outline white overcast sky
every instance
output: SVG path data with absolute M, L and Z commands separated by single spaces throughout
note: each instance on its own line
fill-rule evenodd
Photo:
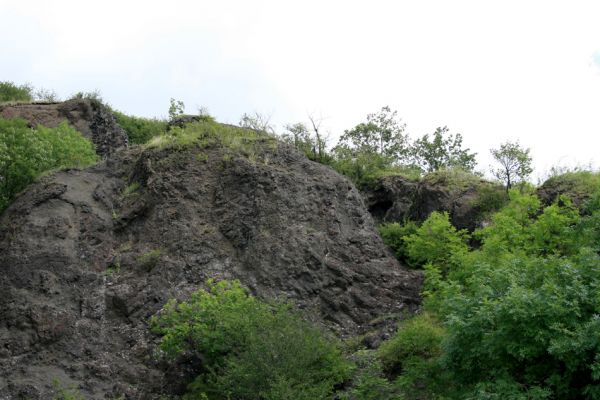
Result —
M 60 1 L 0 0 L 0 79 L 53 89 L 63 98 L 77 91 L 99 90 L 108 103 L 124 112 L 142 116 L 165 116 L 171 96 L 184 101 L 190 114 L 203 105 L 220 121 L 236 123 L 242 113 L 256 111 L 270 115 L 276 125 L 305 120 L 308 112 L 325 117 L 324 123 L 334 138 L 384 106 L 397 110 L 412 137 L 433 132 L 437 126 L 447 125 L 453 133 L 462 132 L 465 145 L 478 153 L 479 169 L 486 170 L 491 162 L 488 150 L 507 140 L 518 140 L 532 151 L 538 177 L 554 165 L 600 164 L 600 1 L 460 0 L 367 1 L 233 1 Z

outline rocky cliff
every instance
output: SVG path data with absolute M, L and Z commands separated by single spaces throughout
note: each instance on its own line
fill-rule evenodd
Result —
M 252 157 L 233 154 L 217 143 L 160 149 L 126 148 L 111 151 L 102 163 L 86 170 L 60 171 L 29 187 L 0 217 L 0 399 L 51 399 L 52 380 L 77 387 L 88 398 L 158 399 L 162 395 L 181 392 L 187 367 L 167 368 L 156 357 L 156 338 L 148 330 L 148 321 L 170 297 L 184 299 L 208 279 L 238 279 L 260 298 L 292 301 L 313 321 L 346 336 L 364 333 L 380 327 L 381 322 L 415 309 L 419 301 L 420 275 L 404 268 L 392 257 L 377 234 L 361 195 L 348 180 L 326 167 L 309 161 L 290 147 L 265 139 Z

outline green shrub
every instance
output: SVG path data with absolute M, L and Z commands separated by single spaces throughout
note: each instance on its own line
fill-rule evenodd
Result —
M 351 384 L 342 391 L 336 393 L 336 398 L 342 400 L 398 400 L 398 393 L 394 386 L 385 376 L 381 362 L 378 357 L 377 351 L 373 350 L 360 350 L 351 356 L 352 361 L 357 365 L 351 380 Z
M 414 357 L 426 359 L 434 358 L 440 356 L 442 352 L 441 344 L 444 334 L 442 327 L 437 323 L 431 315 L 424 313 L 406 321 L 402 322 L 395 336 L 389 340 L 383 343 L 379 349 L 379 355 L 386 371 L 394 373 L 399 373 L 403 371 L 405 363 L 410 359 Z
M 564 195 L 568 197 L 578 205 L 584 205 L 585 201 L 590 199 L 596 193 L 600 190 L 600 173 L 588 171 L 578 170 L 577 171 L 567 172 L 550 178 L 541 185 L 540 190 L 547 189 L 559 196 Z M 550 199 L 551 202 L 559 199 L 557 199 Z
M 401 176 L 413 180 L 418 180 L 421 175 L 421 170 L 417 167 L 413 167 L 405 165 L 394 165 L 390 158 L 377 153 L 362 152 L 342 147 L 334 149 L 333 158 L 330 164 L 337 172 L 350 178 L 358 188 L 364 188 L 374 184 L 379 179 L 386 176 Z
M 482 184 L 482 180 L 481 176 L 475 173 L 457 168 L 445 168 L 426 174 L 428 175 L 423 176 L 422 181 L 426 182 L 433 185 L 442 185 L 456 191 L 460 191 L 472 187 L 478 187 Z
M 408 220 L 403 223 L 388 223 L 378 226 L 378 230 L 385 244 L 393 250 L 397 259 L 410 265 L 406 241 L 403 239 L 406 237 L 417 232 L 418 228 L 418 223 Z
M 440 365 L 440 357 L 442 353 L 442 341 L 444 337 L 444 330 L 431 315 L 424 313 L 401 323 L 395 336 L 382 344 L 378 351 L 385 370 L 390 374 L 397 376 L 394 386 L 401 395 L 401 399 L 421 399 L 434 398 L 433 394 L 441 387 L 444 392 L 448 389 L 444 383 L 445 377 Z
M 159 316 L 153 319 L 151 324 L 155 333 L 162 334 L 161 349 L 168 358 L 172 359 L 184 353 L 202 361 L 202 368 L 198 372 L 198 376 L 189 386 L 188 398 L 192 399 L 204 395 L 211 399 L 235 398 L 241 400 L 327 399 L 332 393 L 335 385 L 343 381 L 350 373 L 350 365 L 343 359 L 336 343 L 302 320 L 286 305 L 264 303 L 247 294 L 238 282 L 223 281 L 216 283 L 208 281 L 209 290 L 200 290 L 194 293 L 189 301 L 180 303 L 169 301 Z
M 485 215 L 498 211 L 508 203 L 509 197 L 503 187 L 490 183 L 488 184 L 481 184 L 477 190 L 477 198 L 473 204 L 479 211 Z
M 0 118 L 0 212 L 4 210 L 16 194 L 21 191 L 43 173 L 52 169 L 67 168 L 81 168 L 94 164 L 98 158 L 95 152 L 93 144 L 65 122 L 56 128 L 47 128 L 39 126 L 35 129 L 28 128 L 26 121 L 19 119 L 13 119 L 9 120 Z
M 33 93 L 33 87 L 27 84 L 23 85 L 17 85 L 12 82 L 6 81 L 0 81 L 0 103 L 9 102 L 32 102 L 34 98 Z
M 115 110 L 113 113 L 118 123 L 126 132 L 129 138 L 129 144 L 145 144 L 153 138 L 166 133 L 167 127 L 167 123 L 166 121 L 153 118 L 146 118 L 130 116 Z
M 147 271 L 151 271 L 159 262 L 162 255 L 162 250 L 159 248 L 150 251 L 140 256 L 137 260 L 140 266 L 144 267 Z
M 414 266 L 423 266 L 426 264 L 432 264 L 446 271 L 455 263 L 455 259 L 468 252 L 468 247 L 467 243 L 469 236 L 465 230 L 457 230 L 451 223 L 447 212 L 432 212 L 431 214 L 416 231 L 415 233 L 403 238 L 406 244 L 406 250 L 410 264 Z

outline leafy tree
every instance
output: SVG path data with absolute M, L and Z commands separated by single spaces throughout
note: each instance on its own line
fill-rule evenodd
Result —
M 0 103 L 5 102 L 16 101 L 29 102 L 33 101 L 33 87 L 28 84 L 21 85 L 17 85 L 12 82 L 8 81 L 0 81 Z
M 320 121 L 311 116 L 309 117 L 312 127 L 312 133 L 309 129 L 306 124 L 302 123 L 289 124 L 285 126 L 286 132 L 280 137 L 286 142 L 291 144 L 306 155 L 309 159 L 325 164 L 329 164 L 331 160 L 331 157 L 326 150 L 327 137 L 322 134 L 320 128 Z
M 415 159 L 415 163 L 428 172 L 436 171 L 444 168 L 457 167 L 467 171 L 472 171 L 476 164 L 475 157 L 476 153 L 469 153 L 469 149 L 462 149 L 462 136 L 459 132 L 456 135 L 450 134 L 448 128 L 446 126 L 436 128 L 431 140 L 428 133 L 419 139 L 417 139 L 413 145 L 413 155 Z
M 353 149 L 358 152 L 377 154 L 391 159 L 392 162 L 397 162 L 402 157 L 406 155 L 408 150 L 408 142 L 407 135 L 403 133 L 406 125 L 401 123 L 397 116 L 397 111 L 392 111 L 388 106 L 384 106 L 379 113 L 368 114 L 366 123 L 361 123 L 350 130 L 346 130 L 340 139 L 338 146 Z
M 333 166 L 339 172 L 348 176 L 359 186 L 364 186 L 368 184 L 374 179 L 392 172 L 396 174 L 398 169 L 404 170 L 406 166 L 402 161 L 406 161 L 409 153 L 408 137 L 404 132 L 405 125 L 397 118 L 397 113 L 386 106 L 379 113 L 369 114 L 365 123 L 361 123 L 350 130 L 346 130 L 333 150 L 334 161 Z M 410 171 L 412 175 L 415 171 Z
M 170 120 L 172 121 L 178 117 L 184 114 L 185 106 L 183 101 L 179 100 L 175 100 L 174 98 L 170 98 L 168 111 L 169 119 Z
M 507 142 L 501 145 L 499 149 L 491 149 L 491 154 L 500 165 L 501 167 L 491 170 L 495 177 L 505 182 L 507 191 L 516 183 L 525 181 L 532 171 L 531 163 L 532 159 L 529 153 L 530 149 L 525 149 L 520 146 L 518 142 Z

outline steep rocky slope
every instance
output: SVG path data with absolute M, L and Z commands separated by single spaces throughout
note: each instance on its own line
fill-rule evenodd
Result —
M 388 252 L 377 234 L 358 190 L 346 179 L 326 167 L 307 160 L 290 147 L 265 139 L 251 157 L 233 154 L 219 144 L 162 149 L 121 148 L 97 166 L 82 171 L 70 170 L 56 173 L 29 187 L 0 217 L 0 399 L 52 399 L 52 380 L 77 387 L 88 398 L 158 399 L 160 395 L 180 392 L 188 370 L 185 361 L 175 368 L 166 368 L 156 357 L 156 338 L 148 330 L 148 321 L 170 297 L 185 298 L 208 278 L 237 279 L 261 298 L 288 300 L 298 305 L 314 321 L 347 336 L 382 328 L 380 322 L 416 308 L 421 276 L 402 267 Z
M 97 101 L 82 99 L 75 99 L 64 102 L 58 103 L 33 103 L 0 105 L 0 118 L 22 118 L 28 121 L 31 127 L 42 125 L 48 127 L 55 127 L 64 121 L 66 121 L 94 143 L 99 155 L 105 157 L 116 149 L 122 147 L 126 147 L 128 142 L 127 134 L 117 123 L 114 117 L 108 108 Z

